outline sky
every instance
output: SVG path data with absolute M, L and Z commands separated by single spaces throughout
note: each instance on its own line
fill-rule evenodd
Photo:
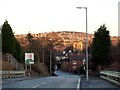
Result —
M 86 30 L 86 14 L 85 9 L 78 9 L 75 7 L 87 7 L 88 11 L 87 13 L 88 21 L 88 33 L 92 33 L 93 34 L 101 25 L 105 24 L 107 28 L 110 32 L 110 35 L 114 36 L 118 36 L 118 3 L 120 0 L 0 0 L 0 12 L 1 10 L 0 17 L 0 25 L 4 25 L 3 24 L 6 18 L 11 26 L 14 33 L 15 31 L 15 34 L 26 34 L 30 32 L 33 33 L 39 33 L 55 31 L 68 31 L 85 32 Z

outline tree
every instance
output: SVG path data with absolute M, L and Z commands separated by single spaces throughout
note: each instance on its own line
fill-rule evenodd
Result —
M 92 62 L 93 60 L 92 64 L 94 62 L 95 67 L 96 66 L 101 65 L 105 65 L 109 63 L 108 58 L 110 48 L 111 44 L 111 42 L 109 32 L 109 31 L 105 29 L 108 29 L 104 26 L 106 25 L 102 25 L 102 27 L 101 25 L 97 32 L 95 32 L 93 40 L 93 45 L 92 50 L 93 48 L 92 53 Z
M 16 40 L 15 45 L 15 53 L 14 57 L 16 58 L 18 62 L 23 62 L 22 59 L 22 48 L 20 44 L 16 39 L 15 42 Z
M 2 31 L 2 52 L 5 53 L 9 53 L 13 55 L 20 63 L 22 59 L 22 50 L 21 46 L 17 40 L 16 39 L 13 32 L 12 33 L 12 29 L 10 25 L 9 26 L 7 19 L 2 26 L 1 33 Z
M 26 45 L 27 49 L 26 48 L 25 53 L 34 53 L 34 57 L 35 55 L 34 60 L 36 64 L 37 64 L 37 63 L 40 59 L 40 57 L 41 53 L 39 53 L 41 50 L 40 42 L 36 39 L 33 39 L 33 37 L 31 33 L 28 33 L 26 37 L 28 44 Z M 24 57 L 23 56 L 23 58 L 24 58 Z
M 2 26 L 2 31 L 1 29 L 2 35 L 2 49 L 3 53 L 9 53 L 13 55 L 15 54 L 15 38 L 13 33 L 12 30 L 11 26 L 9 25 L 7 19 Z
M 30 32 L 29 32 L 26 37 L 30 44 L 31 41 L 32 42 L 33 37 Z

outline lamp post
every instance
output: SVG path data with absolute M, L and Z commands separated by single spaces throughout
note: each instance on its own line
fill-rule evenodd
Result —
M 44 43 L 43 45 L 43 64 L 44 62 Z
M 48 49 L 50 53 L 50 75 L 52 72 L 52 50 L 50 49 Z M 52 41 L 52 39 L 49 39 L 49 41 Z
M 43 63 L 45 63 L 45 50 L 46 40 L 46 36 L 44 36 L 42 46 L 43 44 Z
M 52 71 L 52 69 L 51 71 L 52 67 L 52 51 L 50 50 L 49 49 L 50 53 L 50 75 Z
M 87 7 L 77 7 L 75 8 L 81 9 L 85 9 L 86 11 L 86 81 L 88 81 L 88 39 L 87 26 Z
M 71 55 L 72 51 L 70 49 L 69 51 L 69 72 L 73 71 L 72 70 L 72 65 L 71 62 L 72 64 Z
M 49 63 L 50 61 L 49 65 L 51 66 L 49 68 L 50 72 L 51 75 L 52 71 L 52 52 L 49 48 L 48 50 L 50 54 L 49 57 L 50 55 Z
M 71 55 L 72 51 L 70 49 L 69 51 L 70 61 L 71 59 Z

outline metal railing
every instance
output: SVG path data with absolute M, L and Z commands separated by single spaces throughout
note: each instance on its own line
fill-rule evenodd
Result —
M 27 76 L 28 73 L 25 73 L 25 71 L 0 71 L 0 75 L 2 79 L 10 78 L 14 78 Z M 28 74 L 28 76 L 29 76 L 29 75 Z
M 100 71 L 100 77 L 113 83 L 120 86 L 120 72 L 114 71 L 107 71 L 104 70 Z
M 6 57 L 6 61 L 7 59 L 16 70 L 24 70 L 24 66 L 17 61 L 11 54 L 6 53 L 5 55 Z

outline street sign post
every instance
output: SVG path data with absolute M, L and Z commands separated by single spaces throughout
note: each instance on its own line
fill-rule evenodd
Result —
M 25 58 L 26 70 L 27 72 L 27 65 L 30 65 L 30 72 L 31 70 L 31 64 L 34 64 L 34 53 L 25 53 Z
M 34 53 L 25 53 L 25 64 L 34 64 Z

